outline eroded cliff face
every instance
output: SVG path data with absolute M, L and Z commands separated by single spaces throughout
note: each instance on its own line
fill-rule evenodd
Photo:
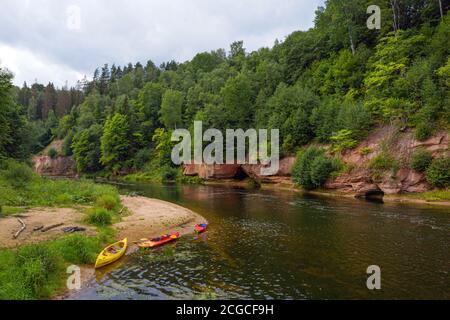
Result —
M 365 196 L 373 194 L 391 194 L 417 192 L 423 192 L 431 189 L 425 178 L 424 174 L 415 171 L 409 167 L 412 155 L 418 148 L 423 148 L 431 152 L 434 157 L 449 156 L 449 135 L 446 131 L 439 132 L 424 142 L 415 140 L 413 131 L 400 132 L 391 126 L 384 126 L 373 131 L 357 148 L 342 153 L 342 159 L 351 169 L 334 179 L 327 182 L 325 188 L 347 193 L 353 193 L 359 196 Z M 261 165 L 185 165 L 184 174 L 188 176 L 198 176 L 206 180 L 215 179 L 240 179 L 247 176 L 261 182 L 293 185 L 290 177 L 295 161 L 295 157 L 286 157 L 280 161 L 280 168 L 274 176 L 261 176 Z M 399 169 L 394 172 L 390 171 L 385 172 L 380 175 L 375 175 L 369 168 L 370 161 L 381 153 L 383 148 L 387 148 L 390 154 L 394 156 L 399 165 Z
M 73 158 L 65 156 L 60 156 L 53 158 L 46 156 L 33 156 L 34 169 L 39 175 L 48 176 L 56 176 L 73 177 L 77 175 L 76 168 L 76 164 Z
M 343 161 L 352 168 L 349 172 L 344 173 L 333 181 L 329 181 L 325 187 L 329 189 L 333 189 L 345 192 L 352 192 L 363 195 L 364 193 L 380 191 L 386 194 L 408 193 L 417 192 L 423 192 L 431 189 L 431 187 L 427 182 L 424 174 L 415 171 L 409 167 L 413 153 L 420 148 L 426 149 L 432 153 L 434 157 L 448 156 L 449 142 L 449 134 L 444 131 L 436 134 L 425 141 L 417 141 L 414 137 L 413 131 L 399 132 L 389 125 L 378 129 L 371 133 L 368 138 L 355 149 L 345 152 L 342 156 Z M 368 167 L 370 161 L 381 153 L 383 148 L 387 148 L 389 152 L 395 159 L 399 168 L 395 171 L 388 171 L 379 176 L 375 177 Z

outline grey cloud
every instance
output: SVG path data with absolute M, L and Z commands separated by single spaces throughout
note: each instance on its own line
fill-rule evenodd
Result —
M 254 50 L 262 46 L 272 45 L 275 38 L 282 39 L 294 30 L 305 30 L 312 26 L 315 9 L 325 0 L 244 0 L 240 1 L 210 0 L 155 0 L 151 1 L 139 0 L 128 1 L 120 0 L 75 1 L 29 0 L 3 0 L 0 15 L 0 45 L 25 49 L 52 62 L 82 74 L 91 75 L 94 68 L 105 63 L 122 64 L 151 59 L 158 64 L 172 59 L 183 61 L 191 58 L 195 53 L 220 48 L 227 48 L 232 41 L 243 40 L 248 50 Z M 81 10 L 81 31 L 72 31 L 67 28 L 67 8 L 71 5 L 77 5 Z M 29 75 L 29 81 L 35 78 L 40 75 Z

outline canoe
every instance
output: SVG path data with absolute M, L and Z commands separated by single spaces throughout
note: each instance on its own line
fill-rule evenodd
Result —
M 199 234 L 205 232 L 207 228 L 207 224 L 199 224 L 195 226 L 195 232 Z
M 122 240 L 111 245 L 107 247 L 98 255 L 95 266 L 96 269 L 110 264 L 120 259 L 125 253 L 127 249 L 128 245 L 128 239 L 126 238 Z
M 179 232 L 175 233 L 163 235 L 159 237 L 151 239 L 142 239 L 141 241 L 137 242 L 137 245 L 141 248 L 154 248 L 175 241 L 180 238 L 180 234 L 178 233 Z

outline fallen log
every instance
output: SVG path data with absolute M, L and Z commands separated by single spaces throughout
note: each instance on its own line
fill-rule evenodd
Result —
M 24 221 L 22 219 L 18 218 L 18 220 L 21 224 L 22 225 L 20 230 L 19 230 L 14 234 L 13 239 L 17 239 L 22 232 L 26 229 L 26 225 Z
M 33 229 L 34 232 L 35 230 L 35 232 L 43 229 L 45 227 L 42 225 L 40 226 L 38 226 Z
M 55 224 L 44 228 L 40 230 L 42 231 L 40 232 L 46 232 L 50 230 L 61 226 L 65 224 L 61 223 L 58 223 L 60 224 Z

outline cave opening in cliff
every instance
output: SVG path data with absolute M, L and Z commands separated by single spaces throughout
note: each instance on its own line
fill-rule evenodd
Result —
M 234 179 L 241 181 L 247 179 L 245 178 L 249 178 L 249 176 L 242 167 L 239 167 L 234 177 Z

